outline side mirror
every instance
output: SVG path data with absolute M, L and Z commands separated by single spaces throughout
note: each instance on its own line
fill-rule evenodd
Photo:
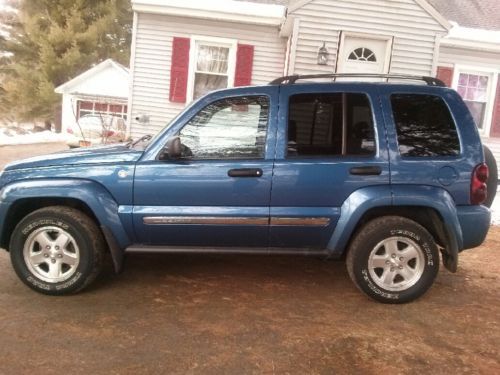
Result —
M 179 136 L 174 136 L 176 137 L 172 137 L 167 140 L 166 145 L 164 151 L 167 154 L 169 158 L 173 159 L 180 158 L 182 155 L 182 146 L 181 141 Z

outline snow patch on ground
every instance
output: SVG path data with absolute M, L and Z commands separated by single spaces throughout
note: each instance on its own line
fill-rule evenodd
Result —
M 18 131 L 17 129 L 7 128 L 0 128 L 0 146 L 5 145 L 13 145 L 32 144 L 39 143 L 62 142 L 66 142 L 68 138 L 66 134 L 51 132 L 53 131 L 41 131 L 37 132 L 29 131 Z
M 492 214 L 492 219 L 491 221 L 492 225 L 500 225 L 500 192 L 497 192 L 495 199 L 491 208 Z

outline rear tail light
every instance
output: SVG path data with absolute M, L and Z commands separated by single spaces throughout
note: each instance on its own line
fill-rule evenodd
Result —
M 487 187 L 486 183 L 488 179 L 489 172 L 486 164 L 480 164 L 474 169 L 471 180 L 471 204 L 475 205 L 479 205 L 485 202 L 487 195 Z

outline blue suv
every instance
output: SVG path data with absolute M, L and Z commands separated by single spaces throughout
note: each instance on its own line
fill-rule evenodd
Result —
M 459 252 L 479 246 L 485 239 L 490 223 L 490 210 L 486 207 L 488 174 L 482 143 L 470 112 L 458 94 L 432 77 L 378 76 L 382 79 L 419 80 L 426 84 L 375 82 L 332 82 L 338 75 L 283 77 L 266 86 L 229 89 L 211 93 L 193 103 L 155 137 L 146 136 L 128 144 L 81 149 L 28 159 L 8 165 L 0 176 L 0 245 L 9 251 L 13 267 L 22 281 L 38 292 L 55 295 L 78 292 L 91 283 L 99 273 L 106 253 L 110 253 L 117 273 L 121 270 L 126 253 L 197 253 L 307 255 L 345 260 L 351 280 L 367 295 L 384 303 L 402 303 L 414 300 L 428 290 L 438 273 L 441 254 L 445 268 L 456 273 Z M 314 78 L 330 78 L 329 82 L 309 81 Z

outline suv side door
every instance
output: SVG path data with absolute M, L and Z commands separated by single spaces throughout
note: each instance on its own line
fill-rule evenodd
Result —
M 325 249 L 335 229 L 343 202 L 355 191 L 364 187 L 378 185 L 388 185 L 390 176 L 384 122 L 380 109 L 377 91 L 375 85 L 344 83 L 334 84 L 306 84 L 282 85 L 280 93 L 279 128 L 271 197 L 270 246 L 319 249 Z
M 140 243 L 151 245 L 174 246 L 248 246 L 268 246 L 269 211 L 276 128 L 278 90 L 275 86 L 216 92 L 202 99 L 170 126 L 155 144 L 165 145 L 169 138 L 179 136 L 184 148 L 182 158 L 170 159 L 162 155 L 162 149 L 157 147 L 147 150 L 137 165 L 135 175 L 133 218 L 136 235 Z

